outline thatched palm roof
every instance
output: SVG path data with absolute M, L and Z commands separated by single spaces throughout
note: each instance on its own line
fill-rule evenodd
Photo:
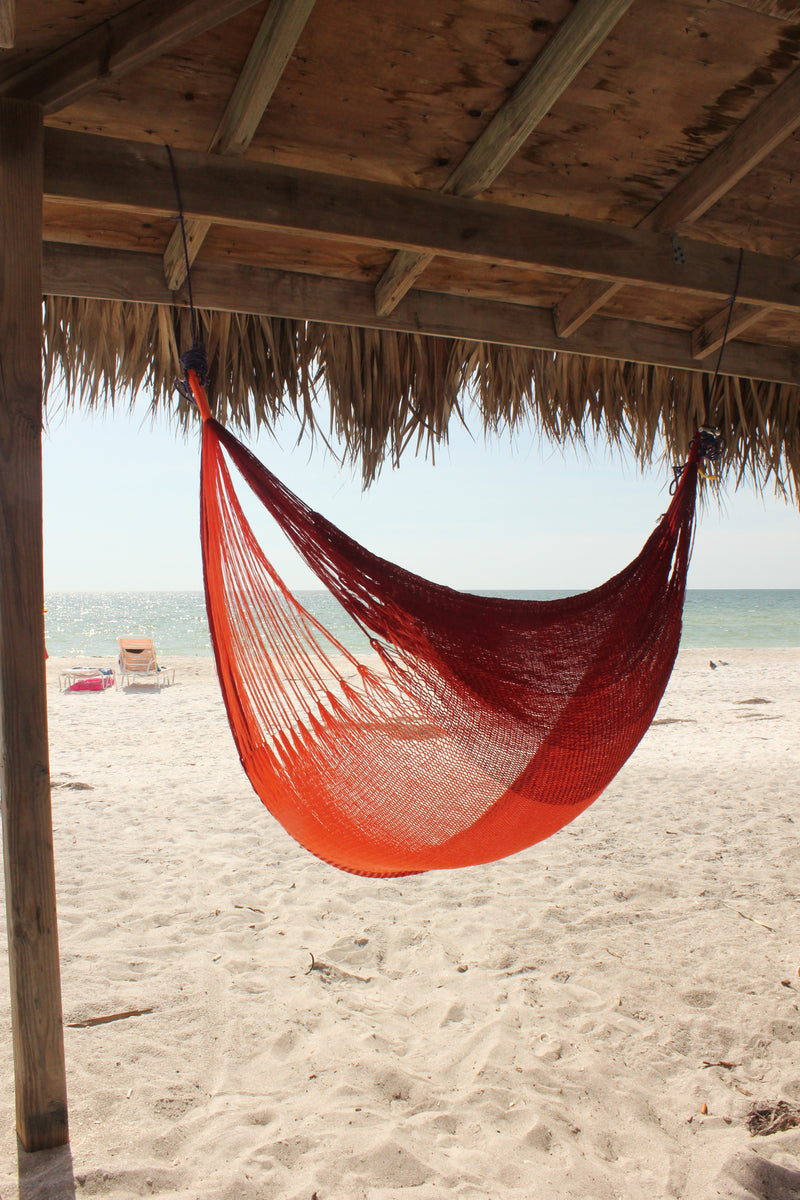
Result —
M 445 439 L 453 416 L 488 432 L 512 434 L 529 427 L 557 443 L 579 442 L 595 434 L 627 449 L 642 466 L 664 452 L 681 462 L 699 425 L 711 422 L 725 433 L 726 447 L 723 469 L 794 496 L 800 495 L 800 388 L 721 375 L 710 397 L 708 376 L 642 364 L 469 341 L 241 314 L 199 311 L 203 340 L 210 352 L 210 390 L 217 416 L 240 432 L 272 427 L 285 412 L 295 414 L 308 434 L 338 441 L 362 470 L 365 484 L 372 481 L 386 458 L 396 464 L 407 447 L 432 449 Z M 175 387 L 181 350 L 192 342 L 187 310 L 160 306 L 48 298 L 45 310 L 45 353 L 49 379 L 65 384 L 69 403 L 92 406 L 142 394 L 155 408 L 165 407 L 187 426 L 195 417 Z
M 94 405 L 136 390 L 188 419 L 173 385 L 191 336 L 182 248 L 176 234 L 176 189 L 164 146 L 171 145 L 194 259 L 194 296 L 211 361 L 212 397 L 222 419 L 242 429 L 270 423 L 288 406 L 310 431 L 339 435 L 370 481 L 383 459 L 442 438 L 460 408 L 473 424 L 511 432 L 527 421 L 559 443 L 598 430 L 647 461 L 655 447 L 681 458 L 699 422 L 713 421 L 726 442 L 726 472 L 797 495 L 800 481 L 800 273 L 793 179 L 800 151 L 793 135 L 800 121 L 800 6 L 759 0 L 675 0 L 656 6 L 624 0 L 479 0 L 456 7 L 433 0 L 363 4 L 357 0 L 171 1 L 161 11 L 125 0 L 89 0 L 78 12 L 65 0 L 20 7 L 15 45 L 0 62 L 0 91 L 45 104 L 44 352 L 47 381 L 63 378 L 73 399 Z M 721 373 L 710 401 L 709 386 L 727 326 Z
M 199 311 L 203 340 L 210 352 L 210 392 L 218 419 L 241 432 L 273 426 L 286 411 L 298 417 L 307 433 L 343 444 L 369 484 L 386 458 L 396 464 L 407 447 L 432 449 L 445 439 L 453 415 L 488 432 L 513 434 L 528 426 L 557 443 L 582 442 L 595 433 L 627 449 L 642 466 L 664 453 L 681 462 L 699 425 L 711 423 L 723 432 L 726 446 L 721 472 L 800 497 L 800 388 L 721 374 L 712 391 L 707 375 L 629 362 L 476 342 L 242 314 Z M 149 397 L 153 408 L 166 407 L 185 425 L 195 417 L 175 387 L 181 350 L 192 342 L 185 308 L 46 298 L 45 351 L 48 379 L 65 384 L 69 403 L 110 404 L 121 395 Z

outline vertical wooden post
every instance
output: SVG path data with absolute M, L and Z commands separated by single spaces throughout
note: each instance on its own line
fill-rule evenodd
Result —
M 42 296 L 41 263 L 43 164 L 42 109 L 26 102 L 0 99 L 0 774 L 15 1073 L 17 1130 L 24 1149 L 31 1151 L 65 1144 L 68 1139 L 66 1087 L 55 893 L 44 658 L 41 431 L 42 427 Z

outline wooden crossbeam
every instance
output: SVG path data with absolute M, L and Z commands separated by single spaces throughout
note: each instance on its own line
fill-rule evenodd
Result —
M 602 308 L 622 287 L 622 283 L 584 279 L 575 286 L 553 309 L 554 324 L 560 336 L 568 339 L 587 320 Z
M 251 48 L 238 81 L 210 143 L 209 152 L 224 155 L 242 155 L 249 146 L 314 6 L 315 0 L 272 0 Z M 186 279 L 186 258 L 192 263 L 200 249 L 211 225 L 195 219 L 185 222 L 186 248 L 179 226 L 172 234 L 164 256 L 164 269 L 169 286 L 175 290 Z
M 695 328 L 692 333 L 692 351 L 695 358 L 699 360 L 705 359 L 718 350 L 727 340 L 738 336 L 772 310 L 768 307 L 748 305 L 736 302 L 731 310 L 730 303 Z
M 800 68 L 797 68 L 782 84 L 763 100 L 743 122 L 660 201 L 638 224 L 637 228 L 656 230 L 673 230 L 695 222 L 800 126 Z M 593 283 L 581 283 L 556 306 L 554 320 L 561 336 L 568 337 L 619 290 L 619 286 L 606 288 Z
M 0 95 L 33 101 L 41 105 L 46 113 L 58 111 L 96 88 L 133 71 L 176 46 L 232 18 L 253 5 L 256 0 L 141 0 L 137 4 L 57 49 L 42 59 L 5 78 L 0 74 Z
M 13 48 L 15 41 L 15 0 L 0 0 L 0 48 L 4 49 Z
M 488 187 L 517 153 L 533 131 L 629 8 L 632 0 L 579 0 L 545 46 L 533 65 L 447 180 L 442 190 L 446 193 L 472 197 Z M 416 255 L 401 250 L 393 259 L 376 287 L 376 310 L 381 315 L 387 314 L 408 291 L 434 256 Z
M 476 262 L 540 269 L 627 284 L 640 284 L 727 299 L 737 274 L 739 254 L 735 248 L 684 239 L 685 264 L 676 260 L 670 235 L 373 182 L 188 151 L 174 151 L 185 213 L 191 218 L 258 230 L 289 230 L 379 247 L 390 245 Z M 52 129 L 45 130 L 45 195 L 49 198 L 158 217 L 174 214 L 174 185 L 164 148 Z M 746 302 L 800 312 L 800 263 L 751 252 L 744 255 L 738 295 Z
M 475 340 L 701 371 L 706 369 L 693 357 L 689 332 L 603 317 L 594 318 L 571 339 L 559 339 L 553 327 L 550 309 L 415 291 L 384 317 L 375 313 L 373 288 L 368 284 L 200 260 L 193 274 L 193 297 L 196 305 L 220 311 L 241 312 Z M 187 306 L 186 288 L 174 293 L 166 285 L 160 255 L 45 242 L 43 254 L 43 290 L 47 294 Z M 800 352 L 740 342 L 732 345 L 726 354 L 726 374 L 793 384 L 800 376 Z
M 209 151 L 221 154 L 242 155 L 249 146 L 314 6 L 315 0 L 271 0 L 270 4 L 231 97 L 210 144 Z
M 28 1152 L 63 1145 L 69 1140 L 51 809 L 43 609 L 42 488 L 42 308 L 42 192 L 42 115 L 36 105 L 0 100 L 0 459 L 0 776 L 17 1129 L 22 1144 Z

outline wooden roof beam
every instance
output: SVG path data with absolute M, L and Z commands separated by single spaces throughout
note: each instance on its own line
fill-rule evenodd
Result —
M 720 349 L 723 343 L 739 335 L 773 310 L 769 307 L 734 303 L 732 309 L 730 301 L 726 306 L 695 328 L 692 333 L 692 350 L 695 358 L 701 361 Z
M 42 59 L 0 80 L 0 95 L 34 101 L 48 114 L 62 109 L 89 92 L 131 72 L 175 47 L 221 24 L 253 6 L 256 0 L 142 0 L 120 14 L 60 47 Z
M 676 262 L 670 235 L 526 209 L 244 160 L 178 150 L 174 151 L 185 215 L 207 221 L 260 230 L 286 230 L 380 247 L 389 245 L 461 259 L 599 278 L 621 284 L 640 284 L 727 299 L 738 271 L 739 251 L 716 244 L 683 240 L 686 263 Z M 49 198 L 156 217 L 173 216 L 175 209 L 174 185 L 167 157 L 163 147 L 46 128 L 44 194 Z M 741 300 L 762 306 L 773 305 L 800 315 L 800 262 L 749 252 L 744 255 L 739 284 Z
M 15 41 L 15 0 L 0 0 L 0 48 L 5 49 L 13 48 Z
M 656 230 L 673 230 L 695 222 L 800 126 L 800 67 L 758 105 L 744 121 L 682 180 L 638 223 L 637 228 Z M 555 307 L 554 318 L 559 334 L 567 338 L 619 290 L 619 285 L 607 287 L 593 283 L 581 283 Z
M 249 146 L 314 6 L 315 0 L 272 0 L 251 48 L 240 76 L 209 146 L 209 152 L 224 155 L 242 155 Z M 165 275 L 170 288 L 177 289 L 186 278 L 186 257 L 192 264 L 203 243 L 212 223 L 190 219 L 185 222 L 186 248 L 179 225 L 174 231 L 164 255 Z
M 194 304 L 219 311 L 244 312 L 313 321 L 451 337 L 652 364 L 677 369 L 705 371 L 692 354 L 690 333 L 605 317 L 593 318 L 571 339 L 560 339 L 554 331 L 550 309 L 416 291 L 383 317 L 375 313 L 373 288 L 368 284 L 201 260 L 192 276 Z M 161 256 L 45 242 L 43 252 L 43 289 L 46 294 L 188 306 L 187 289 L 172 293 L 164 280 Z M 726 355 L 726 374 L 792 384 L 800 377 L 800 351 L 741 343 L 730 346 Z
M 529 70 L 445 183 L 442 190 L 446 193 L 472 198 L 488 187 L 517 153 L 533 131 L 629 8 L 633 0 L 579 0 L 550 39 Z M 376 287 L 376 311 L 382 315 L 388 314 L 410 288 L 434 256 L 399 251 L 395 256 Z

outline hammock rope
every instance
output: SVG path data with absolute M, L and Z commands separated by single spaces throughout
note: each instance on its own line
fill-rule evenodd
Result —
M 195 365 L 187 370 L 188 384 L 202 417 L 201 531 L 206 599 L 213 649 L 229 722 L 243 767 L 262 802 L 293 837 L 316 856 L 352 874 L 389 877 L 495 861 L 556 833 L 598 797 L 636 747 L 656 712 L 677 655 L 694 520 L 698 464 L 713 453 L 713 438 L 696 437 L 667 509 L 634 562 L 591 592 L 555 601 L 518 601 L 463 594 L 422 579 L 372 554 L 298 499 L 212 416 Z M 259 546 L 232 484 L 232 464 L 310 567 L 370 638 L 374 658 L 365 664 L 334 638 L 292 595 Z

